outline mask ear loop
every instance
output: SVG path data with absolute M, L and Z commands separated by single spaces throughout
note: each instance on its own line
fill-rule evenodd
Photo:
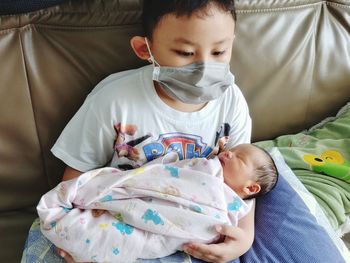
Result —
M 160 67 L 159 63 L 156 61 L 150 49 L 150 48 L 147 37 L 145 37 L 145 42 L 147 47 L 148 53 L 149 51 L 150 57 L 149 56 L 148 61 L 154 65 L 155 66 L 156 66 Z

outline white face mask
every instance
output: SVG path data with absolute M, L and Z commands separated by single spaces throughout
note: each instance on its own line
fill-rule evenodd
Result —
M 190 64 L 182 67 L 166 67 L 161 66 L 155 61 L 148 44 L 147 38 L 145 38 L 146 43 L 150 56 L 150 60 L 154 64 L 153 75 L 153 80 L 158 82 L 167 94 L 171 97 L 184 103 L 193 104 L 198 104 L 207 102 L 218 98 L 225 92 L 227 88 L 234 84 L 234 77 L 229 69 L 229 64 L 216 62 L 203 62 Z

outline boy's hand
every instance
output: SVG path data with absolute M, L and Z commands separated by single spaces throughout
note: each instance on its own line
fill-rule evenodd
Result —
M 221 226 L 216 226 L 216 231 L 224 237 L 221 243 L 214 244 L 210 244 L 190 243 L 183 246 L 184 251 L 188 254 L 194 257 L 208 262 L 223 263 L 237 258 L 246 252 L 250 248 L 251 244 L 245 233 L 241 228 L 227 225 L 223 225 Z
M 76 263 L 73 258 L 72 258 L 70 254 L 69 254 L 65 251 L 59 248 L 57 248 L 57 253 L 68 263 Z
M 96 218 L 100 216 L 105 213 L 105 210 L 97 209 L 92 209 L 91 214 L 92 212 L 92 216 Z

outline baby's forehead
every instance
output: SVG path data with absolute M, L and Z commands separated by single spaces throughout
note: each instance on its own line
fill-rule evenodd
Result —
M 245 158 L 249 159 L 257 165 L 259 165 L 262 161 L 266 161 L 269 157 L 265 151 L 256 146 L 252 144 L 241 144 L 229 150 L 237 154 L 240 154 L 245 156 Z
M 260 151 L 260 149 L 255 146 L 251 144 L 241 144 L 239 145 L 238 145 L 230 149 L 230 151 L 235 152 L 249 153 L 253 153 L 256 152 L 256 153 Z

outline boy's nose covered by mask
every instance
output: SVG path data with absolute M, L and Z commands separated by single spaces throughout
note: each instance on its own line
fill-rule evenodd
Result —
M 150 59 L 154 66 L 153 73 L 153 80 L 159 82 L 166 93 L 171 97 L 184 103 L 193 104 L 198 104 L 207 102 L 218 98 L 225 92 L 227 88 L 234 84 L 234 77 L 230 70 L 229 64 L 225 63 L 206 61 L 194 63 L 180 67 L 176 67 L 160 66 L 153 56 L 150 49 L 147 38 L 145 38 L 148 50 L 150 54 Z

